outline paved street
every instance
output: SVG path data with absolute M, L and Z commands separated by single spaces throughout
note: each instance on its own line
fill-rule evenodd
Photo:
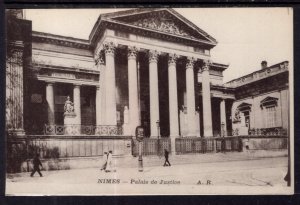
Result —
M 242 153 L 231 153 L 227 154 L 211 154 L 188 156 L 182 156 L 188 159 L 194 158 L 191 160 L 177 160 L 181 157 L 171 157 L 172 167 L 162 167 L 163 158 L 155 157 L 144 157 L 144 172 L 138 172 L 137 167 L 127 166 L 117 166 L 117 171 L 112 173 L 101 172 L 98 168 L 93 168 L 53 171 L 43 171 L 44 177 L 39 177 L 36 173 L 35 177 L 31 178 L 28 173 L 15 174 L 7 176 L 7 194 L 25 195 L 32 193 L 36 195 L 107 195 L 130 194 L 134 195 L 145 194 L 185 194 L 230 193 L 258 194 L 259 193 L 288 193 L 286 183 L 283 179 L 287 170 L 287 157 L 273 157 L 263 158 L 246 156 Z M 213 162 L 209 162 L 205 156 L 212 156 L 216 158 Z M 134 158 L 133 160 L 137 162 L 137 158 Z M 229 158 L 232 160 L 223 160 Z M 115 159 L 116 163 L 119 160 Z

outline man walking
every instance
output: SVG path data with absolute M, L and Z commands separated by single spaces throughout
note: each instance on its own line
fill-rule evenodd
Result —
M 33 160 L 33 164 L 34 168 L 30 176 L 31 176 L 32 178 L 36 171 L 39 173 L 40 177 L 43 177 L 43 175 L 41 174 L 39 166 L 41 166 L 43 168 L 42 164 L 39 158 L 39 154 L 36 154 L 36 155 Z
M 163 166 L 171 166 L 171 165 L 168 159 L 169 155 L 169 151 L 168 153 L 167 149 L 164 150 L 165 162 Z

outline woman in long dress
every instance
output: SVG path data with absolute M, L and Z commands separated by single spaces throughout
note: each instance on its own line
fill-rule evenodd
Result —
M 116 171 L 113 169 L 112 156 L 112 151 L 109 151 L 107 158 L 107 162 L 105 171 L 107 172 Z
M 107 152 L 104 152 L 102 160 L 102 163 L 100 169 L 101 171 L 106 169 L 107 163 L 107 159 L 108 157 Z

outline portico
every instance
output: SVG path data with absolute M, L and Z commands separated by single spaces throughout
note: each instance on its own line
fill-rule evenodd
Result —
M 72 58 L 67 65 L 63 63 L 57 64 L 58 60 L 53 58 L 48 51 L 38 51 L 33 57 L 34 65 L 38 71 L 35 75 L 36 79 L 45 85 L 45 101 L 47 105 L 47 115 L 46 126 L 62 126 L 61 113 L 57 112 L 57 101 L 63 101 L 62 96 L 71 96 L 76 116 L 74 126 L 79 126 L 79 134 L 85 134 L 83 126 L 95 126 L 90 128 L 95 135 L 103 133 L 102 129 L 108 130 L 115 129 L 119 131 L 104 132 L 104 134 L 114 135 L 135 136 L 135 127 L 142 125 L 145 129 L 145 134 L 151 138 L 170 137 L 174 143 L 176 137 L 210 137 L 214 135 L 212 99 L 221 95 L 222 99 L 234 99 L 232 92 L 225 92 L 221 89 L 214 90 L 214 85 L 221 86 L 222 82 L 222 73 L 228 66 L 210 61 L 210 49 L 216 45 L 217 41 L 171 9 L 159 9 L 155 11 L 141 12 L 134 13 L 135 17 L 130 13 L 117 12 L 112 15 L 103 14 L 103 18 L 95 24 L 88 41 L 69 39 L 64 39 L 72 49 L 78 49 L 77 53 L 82 53 L 82 56 L 66 54 L 58 54 L 59 58 Z M 34 33 L 34 39 L 50 44 L 59 44 L 63 41 L 55 40 L 61 37 Z M 225 101 L 220 101 L 220 107 L 218 132 L 221 132 L 221 124 L 226 127 L 227 122 Z M 55 94 L 61 85 L 66 85 L 68 88 L 64 95 L 59 96 Z M 90 108 L 85 108 L 83 104 L 88 92 Z M 164 19 L 168 17 L 168 22 Z M 218 93 L 215 97 L 213 93 Z

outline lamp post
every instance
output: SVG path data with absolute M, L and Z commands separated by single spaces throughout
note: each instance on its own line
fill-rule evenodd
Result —
M 225 138 L 224 140 L 225 135 L 224 130 L 225 124 L 223 121 L 221 124 L 221 138 L 222 136 L 221 143 L 221 152 L 225 153 L 225 145 L 226 147 L 225 142 Z
M 142 143 L 144 136 L 144 130 L 142 126 L 138 126 L 137 128 L 136 126 L 136 138 L 138 142 L 138 150 L 139 154 L 138 161 L 138 170 L 139 172 L 143 172 L 143 165 L 142 150 Z
M 160 123 L 158 119 L 156 123 L 157 127 L 157 131 L 158 143 L 157 152 L 158 150 L 158 156 L 160 153 L 160 142 L 159 144 L 160 140 L 159 142 L 160 138 Z
M 224 127 L 225 129 L 225 124 L 223 121 L 221 124 L 221 136 L 224 137 L 225 137 L 225 130 Z

